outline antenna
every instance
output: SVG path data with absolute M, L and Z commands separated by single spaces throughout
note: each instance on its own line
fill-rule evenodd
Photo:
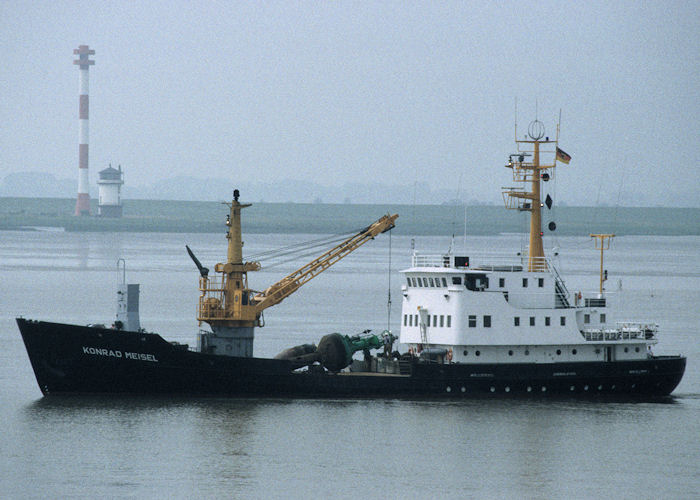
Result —
M 557 123 L 556 132 L 556 143 L 558 147 L 558 145 L 559 136 L 561 121 L 561 117 L 562 111 L 560 107 L 559 114 L 559 118 Z
M 392 240 L 391 231 L 389 231 L 389 247 L 388 270 L 388 290 L 387 313 L 387 331 L 390 332 L 391 330 L 391 306 L 392 302 L 391 297 L 391 279 L 392 271 L 391 267 L 392 247 Z
M 514 127 L 515 139 L 517 142 L 517 95 L 515 98 L 514 121 Z

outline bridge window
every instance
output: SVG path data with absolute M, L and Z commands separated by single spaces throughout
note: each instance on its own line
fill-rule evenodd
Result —
M 452 279 L 452 283 L 455 285 L 461 285 L 462 283 L 461 277 L 457 276 L 453 276 Z
M 488 278 L 484 275 L 466 275 L 464 281 L 465 285 L 469 290 L 474 291 L 482 291 L 488 287 Z
M 444 315 L 440 315 L 440 327 L 444 327 Z
M 476 315 L 469 315 L 468 320 L 468 326 L 471 327 L 476 327 L 477 319 L 476 320 Z
M 489 315 L 485 315 L 483 318 L 483 326 L 487 328 L 490 328 L 491 326 L 491 316 Z
M 528 287 L 528 278 L 523 278 L 522 281 L 522 287 L 524 288 Z
M 550 326 L 550 317 L 545 317 L 545 326 Z
M 411 278 L 407 278 L 407 282 L 409 287 L 413 286 L 412 285 Z
M 514 326 L 520 326 L 520 317 L 514 317 Z
M 535 326 L 535 317 L 531 317 L 530 316 L 529 321 L 530 326 Z
M 505 287 L 505 278 L 499 278 L 499 287 L 501 288 Z
M 428 287 L 429 286 L 428 283 L 428 279 L 425 277 L 422 278 L 423 284 L 424 287 Z
M 437 327 L 437 315 L 433 315 L 433 323 L 432 321 L 433 327 Z
M 538 278 L 538 287 L 542 288 L 543 286 L 544 288 L 544 278 Z
M 429 286 L 431 287 L 435 287 L 433 278 L 429 278 Z
M 584 322 L 585 324 L 589 324 L 590 322 L 590 314 L 584 314 Z
M 439 288 L 441 286 L 440 283 L 440 278 L 435 278 L 435 286 Z
M 417 313 L 416 315 L 412 315 L 414 316 L 414 326 L 419 326 L 418 317 Z
M 566 317 L 562 316 L 561 318 L 560 316 L 560 324 L 561 326 L 565 326 L 566 324 Z
M 409 326 L 413 326 L 413 315 L 408 315 Z
M 408 318 L 409 317 L 405 314 L 404 313 L 403 320 L 403 326 L 407 326 Z
M 447 318 L 447 327 L 450 328 L 451 326 L 451 315 L 448 315 Z
M 447 281 L 445 277 L 442 278 L 442 283 L 443 287 L 447 287 Z
M 606 314 L 602 313 L 604 314 L 600 314 L 600 323 L 605 323 L 606 321 Z

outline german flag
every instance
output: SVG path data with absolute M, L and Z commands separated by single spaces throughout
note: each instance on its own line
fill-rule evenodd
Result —
M 556 150 L 556 159 L 561 162 L 568 165 L 571 159 L 571 156 L 561 149 L 557 147 Z

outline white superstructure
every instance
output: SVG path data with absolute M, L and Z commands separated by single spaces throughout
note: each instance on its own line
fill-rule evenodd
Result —
M 554 140 L 547 137 L 542 123 L 535 119 L 528 127 L 528 135 L 516 142 L 519 151 L 510 155 L 505 166 L 512 171 L 512 180 L 520 186 L 502 188 L 506 208 L 530 213 L 528 252 L 514 260 L 498 257 L 456 256 L 452 252 L 442 255 L 413 255 L 412 267 L 403 271 L 404 276 L 400 342 L 409 346 L 414 354 L 431 357 L 443 362 L 486 363 L 549 363 L 583 361 L 606 361 L 644 359 L 651 354 L 651 345 L 656 343 L 657 326 L 632 323 L 618 323 L 609 311 L 603 287 L 607 273 L 603 271 L 603 251 L 614 234 L 592 234 L 601 253 L 600 290 L 594 294 L 569 293 L 553 262 L 546 257 L 543 248 L 542 215 L 545 205 L 549 210 L 554 202 L 548 194 L 542 202 L 542 184 L 553 178 L 557 162 L 568 164 L 572 158 L 558 146 L 559 126 Z M 547 228 L 553 232 L 557 225 L 551 220 Z
M 544 271 L 526 271 L 527 259 L 508 262 L 504 259 L 484 260 L 447 254 L 441 255 L 427 255 L 413 254 L 412 267 L 403 271 L 400 342 L 407 345 L 417 354 L 428 348 L 454 362 L 485 363 L 550 363 L 562 361 L 579 361 L 637 359 L 646 358 L 651 345 L 656 343 L 657 326 L 634 323 L 617 323 L 608 308 L 605 296 L 600 294 L 570 294 L 551 261 L 545 259 Z

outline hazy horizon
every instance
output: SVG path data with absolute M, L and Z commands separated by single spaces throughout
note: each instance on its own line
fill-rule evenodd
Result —
M 350 184 L 334 187 L 327 187 L 298 181 L 282 180 L 276 183 L 265 184 L 238 183 L 232 186 L 241 191 L 241 201 L 248 203 L 292 204 L 311 204 L 399 206 L 495 207 L 505 209 L 503 199 L 488 201 L 473 198 L 460 200 L 450 197 L 451 190 L 435 191 L 428 190 L 415 198 L 411 196 L 414 186 L 388 185 L 372 186 L 386 191 L 381 201 L 374 201 L 380 195 L 371 191 L 358 195 L 358 190 L 370 187 L 357 184 Z M 217 203 L 230 201 L 232 190 L 228 184 L 219 184 L 220 179 L 196 179 L 196 185 L 181 182 L 182 178 L 167 180 L 163 183 L 126 189 L 122 192 L 124 203 L 131 201 L 163 201 L 205 203 L 213 202 Z M 73 180 L 66 178 L 59 180 L 49 176 L 40 189 L 41 195 L 34 195 L 26 184 L 14 182 L 8 183 L 0 179 L 0 199 L 75 199 Z M 598 200 L 594 203 L 576 205 L 560 199 L 556 206 L 575 208 L 618 208 L 630 209 L 639 208 L 700 209 L 700 200 L 693 204 L 643 204 L 635 205 L 620 203 L 616 200 Z M 19 172 L 19 179 L 46 177 L 46 173 L 32 172 Z M 96 185 L 90 187 L 91 203 L 97 203 L 98 192 Z M 552 210 L 547 210 L 544 214 L 551 214 Z M 72 216 L 74 206 L 69 211 Z
M 205 195 L 215 186 L 249 186 L 259 191 L 278 184 L 306 202 L 363 198 L 368 203 L 442 203 L 454 200 L 492 204 L 501 203 L 500 187 L 514 184 L 504 164 L 514 150 L 515 99 L 520 136 L 537 115 L 553 138 L 561 109 L 560 146 L 572 156 L 571 165 L 559 165 L 556 180 L 545 187 L 559 205 L 700 206 L 700 185 L 693 165 L 700 126 L 699 2 L 561 2 L 549 1 L 496 4 L 479 2 L 264 2 L 150 2 L 125 5 L 120 2 L 0 2 L 0 45 L 5 56 L 0 75 L 5 92 L 0 111 L 0 194 L 18 189 L 11 179 L 28 172 L 48 173 L 47 185 L 77 193 L 78 147 L 78 71 L 72 50 L 85 43 L 96 51 L 90 73 L 90 190 L 96 191 L 97 172 L 111 164 L 125 169 L 124 199 L 136 195 L 157 196 L 161 190 Z M 290 201 L 273 189 L 248 195 L 252 201 Z M 29 181 L 17 181 L 31 191 L 43 189 Z M 343 193 L 345 186 L 356 186 L 356 192 Z

